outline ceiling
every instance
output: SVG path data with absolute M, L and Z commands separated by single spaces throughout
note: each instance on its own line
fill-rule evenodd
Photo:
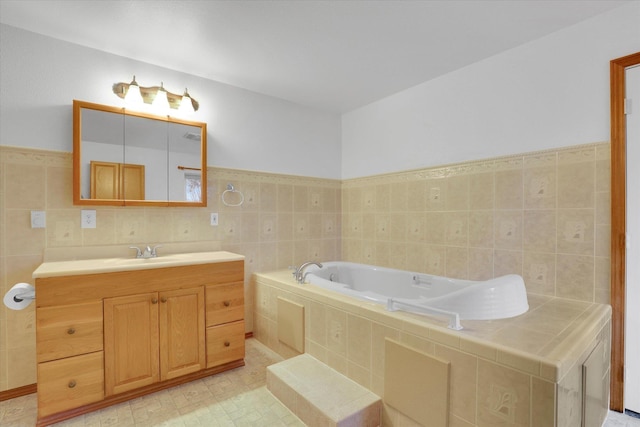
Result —
M 628 1 L 519 0 L 413 1 L 222 1 L 120 0 L 116 1 L 0 0 L 0 22 L 59 39 L 232 85 L 326 111 L 343 113 L 572 25 L 622 5 Z

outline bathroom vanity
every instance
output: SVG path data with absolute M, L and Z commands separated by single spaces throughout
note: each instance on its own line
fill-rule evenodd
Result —
M 51 262 L 44 262 L 34 273 L 36 292 L 36 348 L 38 367 L 38 425 L 42 426 L 165 388 L 244 365 L 244 258 L 239 255 L 219 251 L 169 255 L 149 259 L 113 258 Z

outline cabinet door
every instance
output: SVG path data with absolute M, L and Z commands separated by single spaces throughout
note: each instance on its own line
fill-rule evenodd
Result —
M 160 353 L 161 379 L 165 380 L 201 370 L 206 367 L 206 355 L 204 305 L 204 287 L 166 291 L 160 293 Z
M 159 347 L 158 324 L 158 294 L 154 292 L 130 296 L 111 298 L 104 300 L 105 372 L 105 392 L 107 396 L 138 388 L 159 381 L 159 368 L 158 355 Z
M 120 173 L 120 168 L 118 163 L 91 161 L 90 167 L 91 172 L 90 177 L 90 195 L 91 199 L 119 199 Z
M 145 165 L 129 164 L 123 164 L 121 167 L 121 182 L 122 186 L 121 193 L 122 198 L 129 200 L 145 200 Z

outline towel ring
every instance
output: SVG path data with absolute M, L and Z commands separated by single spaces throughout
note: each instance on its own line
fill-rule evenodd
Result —
M 224 205 L 232 207 L 237 207 L 242 205 L 244 201 L 244 197 L 243 193 L 238 190 L 235 189 L 233 185 L 230 183 L 228 184 L 227 185 L 227 189 L 222 193 L 221 198 Z M 228 193 L 238 193 L 240 196 L 240 201 L 237 203 L 228 203 L 225 199 L 225 194 L 227 194 Z

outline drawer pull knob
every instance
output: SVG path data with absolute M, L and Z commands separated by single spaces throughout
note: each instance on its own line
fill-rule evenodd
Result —
M 162 303 L 166 303 L 167 302 L 167 298 L 166 297 L 162 297 L 161 300 Z
M 158 303 L 158 299 L 154 297 L 155 298 L 152 298 L 151 302 L 153 303 L 151 304 L 156 304 Z
M 71 380 L 68 384 L 69 389 L 70 388 L 74 388 L 76 386 L 76 382 L 75 380 Z
M 224 344 L 225 347 L 229 347 L 230 346 L 230 342 L 229 341 L 225 341 Z
M 69 335 L 73 335 L 76 331 L 75 328 L 69 328 L 67 331 L 67 332 Z
M 224 301 L 223 304 L 225 307 L 229 307 L 230 305 L 230 301 Z

